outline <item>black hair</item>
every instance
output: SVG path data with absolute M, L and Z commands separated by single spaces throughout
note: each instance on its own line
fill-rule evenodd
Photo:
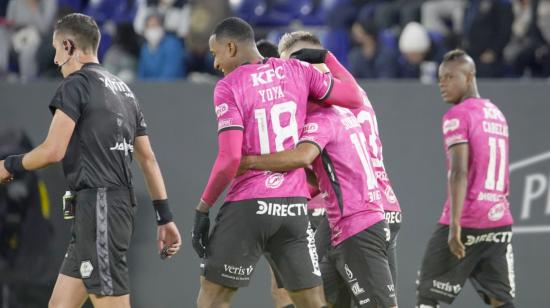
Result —
M 86 52 L 91 51 L 96 54 L 101 35 L 97 24 L 92 17 L 78 13 L 72 13 L 60 18 L 55 25 L 54 31 L 60 34 L 71 36 L 74 41 L 75 46 Z
M 220 22 L 214 29 L 212 35 L 215 35 L 217 40 L 227 38 L 235 40 L 241 42 L 249 42 L 254 43 L 254 32 L 251 26 L 247 22 L 240 18 L 236 17 L 229 17 Z
M 280 56 L 276 45 L 269 41 L 265 39 L 260 39 L 256 44 L 258 50 L 262 56 L 267 58 L 270 57 L 279 58 Z
M 460 59 L 464 59 L 469 56 L 468 55 L 464 50 L 459 49 L 455 49 L 448 52 L 444 55 L 443 60 L 444 64 L 446 62 L 454 61 Z
M 305 31 L 297 31 L 289 33 L 285 33 L 281 39 L 280 38 L 278 49 L 280 53 L 289 49 L 293 47 L 296 43 L 301 42 L 306 42 L 314 44 L 314 45 L 321 46 L 321 42 L 317 36 L 309 32 Z

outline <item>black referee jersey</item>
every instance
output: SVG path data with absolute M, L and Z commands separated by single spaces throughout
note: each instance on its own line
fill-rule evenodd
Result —
M 75 121 L 76 125 L 63 161 L 63 168 L 70 189 L 76 191 L 83 189 L 106 187 L 132 187 L 132 177 L 130 168 L 135 138 L 146 134 L 146 123 L 134 94 L 125 83 L 98 64 L 94 63 L 87 63 L 78 71 L 73 73 L 63 80 L 49 106 L 53 114 L 58 109 L 62 111 Z

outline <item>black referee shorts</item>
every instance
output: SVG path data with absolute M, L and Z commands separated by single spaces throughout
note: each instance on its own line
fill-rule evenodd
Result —
M 134 222 L 136 209 L 132 191 L 127 189 L 111 190 L 103 188 L 78 191 L 76 195 L 75 217 L 72 229 L 72 237 L 59 273 L 72 277 L 82 279 L 88 293 L 104 296 L 116 296 L 129 294 L 129 277 L 126 256 L 134 228 Z
M 488 229 L 462 229 L 462 241 L 466 248 L 466 256 L 461 261 L 452 254 L 448 246 L 448 238 L 449 226 L 439 224 L 429 241 L 421 267 L 417 290 L 418 297 L 447 303 L 451 304 L 461 291 L 468 277 L 477 291 L 486 303 L 490 304 L 489 299 L 492 298 L 505 303 L 513 302 L 515 291 L 512 243 L 511 244 L 512 233 L 511 226 Z

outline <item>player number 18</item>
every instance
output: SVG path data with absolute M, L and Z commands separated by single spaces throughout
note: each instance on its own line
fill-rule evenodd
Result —
M 282 103 L 277 104 L 272 107 L 270 111 L 270 115 L 273 133 L 275 134 L 275 144 L 277 152 L 284 151 L 284 141 L 291 137 L 295 145 L 298 140 L 298 128 L 296 118 L 296 103 L 292 101 Z M 271 153 L 269 138 L 268 126 L 266 108 L 260 108 L 255 110 L 255 118 L 257 122 L 260 141 L 260 146 L 261 154 L 267 154 Z M 291 116 L 288 125 L 282 127 L 280 120 L 282 114 L 287 113 Z

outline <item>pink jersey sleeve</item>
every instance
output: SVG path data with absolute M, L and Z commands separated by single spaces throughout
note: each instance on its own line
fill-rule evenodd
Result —
M 334 136 L 334 131 L 332 123 L 329 116 L 323 113 L 323 109 L 328 107 L 322 107 L 308 114 L 305 125 L 302 132 L 299 143 L 309 142 L 314 144 L 318 147 L 320 152 L 321 152 Z
M 306 62 L 298 61 L 304 66 L 305 76 L 305 81 L 307 82 L 309 89 L 309 97 L 313 100 L 317 101 L 321 101 L 327 98 L 331 92 L 334 80 L 331 73 L 323 73 L 316 68 L 312 65 Z
M 217 157 L 213 167 L 207 184 L 202 195 L 201 199 L 209 205 L 212 206 L 216 201 L 220 195 L 229 184 L 236 174 L 240 163 L 241 157 L 243 134 L 241 130 L 230 130 L 232 131 L 223 132 L 218 135 L 218 140 L 219 148 Z
M 233 92 L 225 80 L 221 80 L 216 86 L 214 92 L 214 103 L 218 124 L 218 133 L 225 130 L 232 129 L 243 129 L 243 121 L 241 113 L 235 100 Z
M 455 110 L 451 110 L 444 115 L 442 127 L 445 145 L 447 149 L 448 148 L 454 145 L 461 143 L 468 143 L 468 132 L 470 124 L 468 114 Z

